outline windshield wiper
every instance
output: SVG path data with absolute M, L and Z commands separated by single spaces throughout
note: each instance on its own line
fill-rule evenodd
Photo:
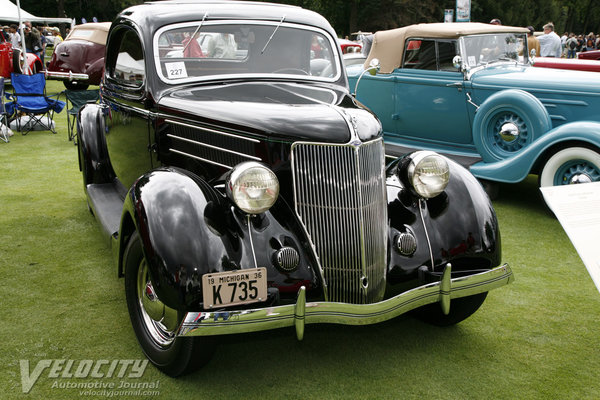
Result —
M 263 48 L 261 52 L 261 56 L 263 54 L 273 37 L 283 22 L 284 22 L 286 15 L 284 15 L 272 33 L 267 42 Z
M 200 23 L 195 30 L 191 36 L 191 38 L 185 46 L 183 50 L 184 54 L 187 47 L 188 47 L 195 36 L 201 28 L 203 24 L 207 17 L 208 13 L 206 11 Z

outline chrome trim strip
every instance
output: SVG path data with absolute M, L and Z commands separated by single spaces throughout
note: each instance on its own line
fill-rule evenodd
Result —
M 423 213 L 423 211 L 426 207 L 426 204 L 424 199 L 423 198 L 419 198 L 419 203 L 418 201 L 420 218 L 423 226 L 426 237 L 427 242 L 429 251 L 430 259 L 431 264 L 430 271 L 434 271 L 435 267 L 434 259 L 433 256 L 431 243 L 428 232 L 427 227 Z
M 252 138 L 245 137 L 238 134 L 233 134 L 221 131 L 194 125 L 181 122 L 166 118 L 165 122 L 174 124 L 195 129 L 201 130 L 207 132 L 218 134 L 238 139 L 241 139 L 255 143 L 260 143 L 260 140 Z
M 190 143 L 195 144 L 213 149 L 241 156 L 257 161 L 262 161 L 262 159 L 257 157 L 251 156 L 246 154 L 223 148 L 204 143 L 190 139 L 178 136 L 172 134 L 168 134 L 165 136 L 175 139 L 181 140 Z
M 243 310 L 199 312 L 191 312 L 187 313 L 178 331 L 177 336 L 204 336 L 245 333 L 295 326 L 299 337 L 305 324 L 324 323 L 333 323 L 347 325 L 364 325 L 382 322 L 396 317 L 416 308 L 429 304 L 484 293 L 511 283 L 515 278 L 508 263 L 488 271 L 443 281 L 431 283 L 414 288 L 381 302 L 369 304 L 355 304 L 328 302 L 327 301 L 304 303 L 304 295 L 300 289 L 297 304 Z
M 251 217 L 252 217 L 249 213 L 247 216 L 247 220 L 248 234 L 250 242 L 250 246 L 252 251 L 252 255 L 254 263 L 255 268 L 259 268 L 258 263 L 257 265 L 256 254 L 255 249 L 252 237 L 252 226 Z
M 169 151 L 176 153 L 195 159 L 212 164 L 230 169 L 234 168 L 233 167 L 210 160 L 187 153 L 180 151 L 175 149 L 169 148 Z

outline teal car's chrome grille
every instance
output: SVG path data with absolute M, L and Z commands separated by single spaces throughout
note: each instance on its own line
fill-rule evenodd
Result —
M 328 301 L 346 302 L 356 304 L 373 303 L 381 300 L 384 294 L 387 245 L 387 205 L 385 184 L 383 140 L 378 139 L 367 143 L 339 145 L 327 144 L 295 143 L 292 147 L 292 162 L 294 182 L 295 208 L 311 239 L 319 260 L 326 286 L 326 296 Z

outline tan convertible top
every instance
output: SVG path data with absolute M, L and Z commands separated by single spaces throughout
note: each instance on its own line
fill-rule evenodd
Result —
M 375 58 L 379 59 L 381 66 L 380 73 L 390 73 L 401 65 L 404 49 L 404 43 L 406 38 L 445 38 L 450 39 L 468 35 L 495 33 L 524 33 L 528 32 L 527 28 L 516 27 L 478 23 L 423 23 L 390 30 L 376 32 L 373 40 L 373 44 L 364 66 L 367 68 L 371 59 Z
M 101 22 L 97 23 L 88 23 L 74 26 L 69 34 L 65 40 L 84 40 L 102 45 L 105 45 L 106 43 L 108 33 L 111 23 L 109 22 Z

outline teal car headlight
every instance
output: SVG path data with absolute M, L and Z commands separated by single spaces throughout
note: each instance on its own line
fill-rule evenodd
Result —
M 443 157 L 436 153 L 429 151 L 418 151 L 409 156 L 410 160 L 407 167 L 407 175 L 409 182 L 418 195 L 424 198 L 431 198 L 435 197 L 444 191 L 449 181 L 449 167 L 447 162 Z
M 277 199 L 279 194 L 279 183 L 277 178 L 273 171 L 261 164 L 254 162 L 244 162 L 236 166 L 231 172 L 227 180 L 226 187 L 226 191 L 229 198 L 243 211 L 250 214 L 259 214 L 266 211 L 271 208 Z

